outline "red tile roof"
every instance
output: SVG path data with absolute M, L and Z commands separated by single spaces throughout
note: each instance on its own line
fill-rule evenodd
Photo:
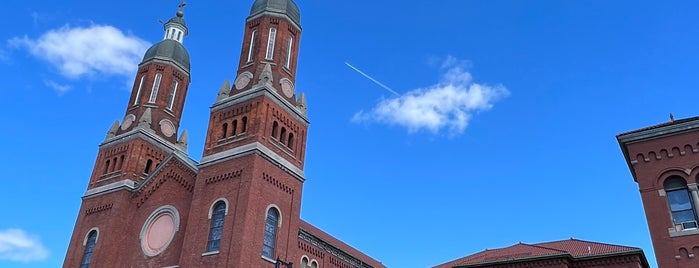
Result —
M 532 244 L 520 243 L 504 248 L 481 251 L 481 252 L 436 266 L 434 268 L 443 268 L 474 264 L 481 264 L 493 262 L 499 262 L 511 260 L 521 260 L 533 258 L 561 256 L 575 258 L 600 256 L 624 253 L 643 252 L 639 248 L 616 245 L 572 239 L 565 240 Z

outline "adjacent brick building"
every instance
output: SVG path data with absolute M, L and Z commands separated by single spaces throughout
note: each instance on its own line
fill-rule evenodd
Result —
M 699 217 L 699 191 L 697 187 L 699 176 L 699 116 L 675 121 L 672 117 L 669 122 L 616 135 L 618 141 L 634 180 L 638 185 L 645 212 L 658 265 L 662 268 L 699 268 Z
M 435 268 L 526 268 L 530 267 L 573 268 L 577 267 L 598 268 L 650 268 L 642 250 L 638 248 L 592 242 L 575 239 L 566 240 L 532 244 L 519 243 L 508 247 L 497 249 L 487 249 L 478 253 L 454 260 L 434 267 Z
M 211 91 L 216 100 L 210 109 L 210 118 L 201 161 L 196 161 L 187 154 L 188 139 L 186 131 L 180 131 L 180 121 L 190 80 L 190 55 L 183 45 L 188 29 L 184 20 L 183 3 L 175 16 L 164 25 L 165 39 L 149 48 L 139 66 L 123 120 L 113 124 L 99 150 L 65 258 L 64 267 L 276 267 L 297 267 L 380 268 L 384 265 L 299 218 L 304 180 L 304 159 L 309 121 L 306 115 L 306 102 L 303 93 L 296 93 L 294 86 L 301 29 L 299 8 L 292 0 L 255 0 L 245 23 L 245 29 L 237 76 L 232 86 L 226 81 L 220 89 Z

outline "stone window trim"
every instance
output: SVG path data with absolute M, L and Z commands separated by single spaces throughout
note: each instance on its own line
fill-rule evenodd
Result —
M 225 211 L 224 215 L 228 215 L 229 203 L 229 201 L 225 198 L 221 197 L 213 201 L 210 206 L 208 213 L 208 218 L 209 220 L 212 219 L 213 211 L 216 204 L 220 201 L 224 202 L 225 204 Z
M 83 246 L 86 246 L 90 235 L 92 231 L 95 231 L 96 233 L 95 243 L 97 243 L 99 239 L 99 236 L 100 232 L 98 227 L 94 227 L 89 230 L 88 231 L 85 236 L 83 242 Z
M 281 209 L 275 204 L 269 204 L 265 210 L 265 219 L 271 208 L 275 208 L 277 210 L 278 214 L 278 222 L 277 227 L 280 228 L 281 228 L 282 224 L 282 220 L 283 218 Z
M 180 216 L 178 210 L 174 206 L 170 205 L 164 205 L 154 210 L 149 216 L 144 223 L 141 231 L 139 235 L 139 239 L 142 251 L 144 255 L 151 257 L 156 256 L 167 250 L 179 229 L 180 221 Z M 150 227 L 159 216 L 166 213 L 170 214 L 174 221 L 174 226 L 173 235 L 165 245 L 159 252 L 153 253 L 149 252 L 144 246 L 145 238 Z
M 309 263 L 310 263 L 310 259 L 307 255 L 303 254 L 300 260 L 300 268 L 307 268 Z

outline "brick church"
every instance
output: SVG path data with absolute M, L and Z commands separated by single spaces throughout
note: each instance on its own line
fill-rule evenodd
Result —
M 301 219 L 300 213 L 304 176 L 304 159 L 309 121 L 306 114 L 307 105 L 303 93 L 298 93 L 294 87 L 301 30 L 300 12 L 293 0 L 255 0 L 245 23 L 243 43 L 236 80 L 231 85 L 227 82 L 211 95 L 217 99 L 210 109 L 210 117 L 201 161 L 197 162 L 187 154 L 188 139 L 186 131 L 180 131 L 180 121 L 190 81 L 190 55 L 182 43 L 189 32 L 184 20 L 183 2 L 174 17 L 165 23 L 163 40 L 149 48 L 138 66 L 130 97 L 127 101 L 123 120 L 112 125 L 105 139 L 100 145 L 93 171 L 84 195 L 63 267 L 297 267 L 380 268 L 384 265 Z

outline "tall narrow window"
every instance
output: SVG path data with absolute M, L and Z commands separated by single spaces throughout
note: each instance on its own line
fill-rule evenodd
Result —
M 252 32 L 251 37 L 250 43 L 249 50 L 247 58 L 247 62 L 251 62 L 253 59 L 253 52 L 255 44 L 256 34 L 256 30 Z
M 181 37 L 182 33 L 181 31 L 178 31 L 177 37 L 177 41 L 181 41 Z
M 177 89 L 178 85 L 178 81 L 174 79 L 169 97 L 168 104 L 167 108 L 171 110 L 172 110 L 172 106 L 173 107 Z
M 311 262 L 311 268 L 318 268 L 318 263 L 314 260 L 312 261 Z
M 229 124 L 225 123 L 222 126 L 222 134 L 221 139 L 225 138 L 227 137 L 227 133 L 228 125 Z
M 133 105 L 135 105 L 139 103 L 140 96 L 144 81 L 145 77 L 145 75 L 143 75 L 140 80 L 136 95 L 134 99 Z
M 123 156 L 122 154 L 121 157 L 119 164 L 119 168 L 117 169 L 121 170 L 122 169 L 125 158 L 124 154 Z
M 96 230 L 92 230 L 88 235 L 86 244 L 85 245 L 85 249 L 81 263 L 81 264 L 80 268 L 88 268 L 93 254 L 95 245 L 97 240 L 97 232 Z
M 119 158 L 115 157 L 113 159 L 113 163 L 110 171 L 113 171 L 111 172 L 115 171 L 118 159 Z
M 273 123 L 271 136 L 274 138 L 276 138 L 278 130 L 278 125 L 277 121 L 274 121 Z
M 248 119 L 245 115 L 242 119 L 242 124 L 241 133 L 245 133 L 247 129 L 247 121 Z
M 285 127 L 282 127 L 281 130 L 279 138 L 279 141 L 283 143 L 285 139 L 286 135 L 286 131 Z
M 307 268 L 308 266 L 309 261 L 307 257 L 303 256 L 305 257 L 302 257 L 301 262 L 301 268 Z
M 273 207 L 268 210 L 266 219 L 265 224 L 265 230 L 263 244 L 262 255 L 267 258 L 274 259 L 274 255 L 276 240 L 276 235 L 278 226 L 279 218 L 279 211 Z
M 293 149 L 293 145 L 292 147 L 294 141 L 294 137 L 293 133 L 289 133 L 287 146 L 291 149 Z
M 269 34 L 267 47 L 265 59 L 272 60 L 273 58 L 274 49 L 276 36 L 276 28 L 270 28 Z
M 291 59 L 292 49 L 293 41 L 293 37 L 289 37 L 287 46 L 287 50 L 286 61 L 284 66 L 287 68 L 289 68 Z
M 155 77 L 155 78 L 152 89 L 151 94 L 149 99 L 149 103 L 155 103 L 155 101 L 157 97 L 158 92 L 162 76 L 160 73 L 157 73 Z
M 219 250 L 223 227 L 226 208 L 226 203 L 223 201 L 219 201 L 214 205 L 211 217 L 210 231 L 207 246 L 207 252 L 211 252 Z
M 238 122 L 237 120 L 233 120 L 232 125 L 232 131 L 231 136 L 235 136 L 237 133 L 237 128 Z
M 664 183 L 668 204 L 672 215 L 673 221 L 675 225 L 681 225 L 683 229 L 697 229 L 697 218 L 694 209 L 694 205 L 692 202 L 686 181 L 680 177 L 672 177 L 667 179 Z
M 149 159 L 150 160 L 147 160 L 146 166 L 144 170 L 144 173 L 148 174 L 150 171 L 153 161 Z
M 103 173 L 105 174 L 109 172 L 110 161 L 112 160 L 107 160 L 106 163 L 105 168 Z

